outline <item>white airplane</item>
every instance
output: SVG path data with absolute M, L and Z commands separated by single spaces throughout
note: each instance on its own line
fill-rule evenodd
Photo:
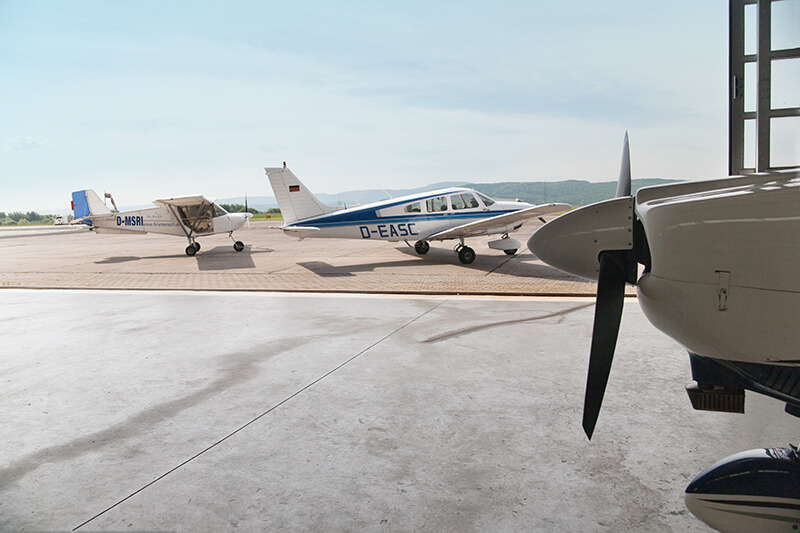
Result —
M 475 251 L 464 244 L 464 238 L 485 235 L 500 235 L 499 239 L 489 242 L 489 247 L 513 256 L 521 246 L 520 242 L 507 234 L 519 228 L 525 220 L 562 212 L 570 208 L 569 204 L 553 203 L 536 206 L 522 202 L 498 202 L 475 190 L 461 187 L 444 189 L 390 199 L 361 206 L 341 209 L 323 204 L 305 186 L 285 165 L 281 168 L 265 168 L 285 222 L 281 228 L 286 234 L 299 237 L 388 240 L 392 242 L 415 241 L 414 249 L 422 256 L 429 251 L 431 241 L 456 239 L 460 242 L 455 249 L 460 261 L 467 265 L 475 260 Z
M 651 323 L 688 349 L 694 382 L 686 388 L 695 409 L 744 413 L 745 388 L 786 402 L 786 412 L 800 417 L 800 275 L 800 170 L 642 188 L 631 196 L 629 151 L 627 134 L 616 198 L 587 206 L 558 217 L 538 229 L 528 241 L 528 248 L 543 261 L 567 272 L 599 282 L 582 425 L 591 440 L 610 372 L 622 312 L 625 283 L 636 284 L 640 306 Z M 800 456 L 793 447 L 753 450 L 720 461 L 696 477 L 686 490 L 686 507 L 710 526 L 725 531 L 796 531 L 800 526 Z
M 185 250 L 186 255 L 193 256 L 200 250 L 200 245 L 195 239 L 200 236 L 227 233 L 234 242 L 233 247 L 237 252 L 244 250 L 244 243 L 233 238 L 233 233 L 252 217 L 252 213 L 228 213 L 220 206 L 202 196 L 193 196 L 155 200 L 156 207 L 147 209 L 123 212 L 112 212 L 92 189 L 72 192 L 72 207 L 75 219 L 72 223 L 85 223 L 98 233 L 155 233 L 182 236 L 188 239 L 189 244 Z

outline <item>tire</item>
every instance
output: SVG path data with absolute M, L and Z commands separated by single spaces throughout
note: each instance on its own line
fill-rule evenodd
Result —
M 474 250 L 469 247 L 465 246 L 458 251 L 458 256 L 461 263 L 466 264 L 470 264 L 475 261 L 476 255 Z
M 415 243 L 414 247 L 416 252 L 420 255 L 424 255 L 429 252 L 430 247 L 429 243 L 427 241 L 421 240 Z
M 235 251 L 240 252 L 244 249 L 245 246 L 244 245 L 241 241 L 236 241 L 233 246 Z
M 197 249 L 192 245 L 190 245 L 186 247 L 185 252 L 187 256 L 193 256 L 197 253 Z
M 505 254 L 511 256 L 515 255 L 517 251 L 517 249 L 511 249 L 509 250 L 504 250 Z
M 199 251 L 201 247 L 200 243 L 198 242 L 194 242 L 193 245 L 196 251 Z

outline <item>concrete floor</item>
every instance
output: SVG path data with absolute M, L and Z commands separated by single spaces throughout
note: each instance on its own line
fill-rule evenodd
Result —
M 688 359 L 679 346 L 649 325 L 635 300 L 627 301 L 614 368 L 594 439 L 587 442 L 580 425 L 592 314 L 591 298 L 305 295 L 274 293 L 36 290 L 0 289 L 0 443 L 0 530 L 364 531 L 709 531 L 684 508 L 682 491 L 693 476 L 726 454 L 796 441 L 797 421 L 783 413 L 781 404 L 749 393 L 746 415 L 692 412 L 683 388 L 690 378 Z

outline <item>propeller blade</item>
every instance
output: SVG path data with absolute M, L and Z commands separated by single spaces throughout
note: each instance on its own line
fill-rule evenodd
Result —
M 620 173 L 618 181 L 618 186 L 616 192 L 616 197 L 629 196 L 631 195 L 631 175 L 630 154 L 628 134 L 626 130 L 624 141 L 622 159 L 620 169 Z
M 591 440 L 602 403 L 612 363 L 620 325 L 623 308 L 626 278 L 626 252 L 622 251 L 601 252 L 593 332 L 584 406 L 583 427 L 587 437 Z

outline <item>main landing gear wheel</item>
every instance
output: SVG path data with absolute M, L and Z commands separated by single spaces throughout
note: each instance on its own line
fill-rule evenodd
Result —
M 193 245 L 196 251 L 199 251 L 201 247 L 199 242 L 194 242 Z
M 504 250 L 505 254 L 511 256 L 515 255 L 517 251 L 517 249 L 511 249 L 509 250 Z
M 245 246 L 244 245 L 241 241 L 236 241 L 233 246 L 235 251 L 240 252 L 244 249 Z
M 424 255 L 429 251 L 430 247 L 429 243 L 427 241 L 421 240 L 415 243 L 414 247 L 416 252 L 420 255 Z
M 470 264 L 475 261 L 476 255 L 474 250 L 466 246 L 462 246 L 458 251 L 458 256 L 461 263 L 466 264 Z
M 194 245 L 190 244 L 190 245 L 186 247 L 185 252 L 187 256 L 193 256 L 197 253 L 197 249 Z

